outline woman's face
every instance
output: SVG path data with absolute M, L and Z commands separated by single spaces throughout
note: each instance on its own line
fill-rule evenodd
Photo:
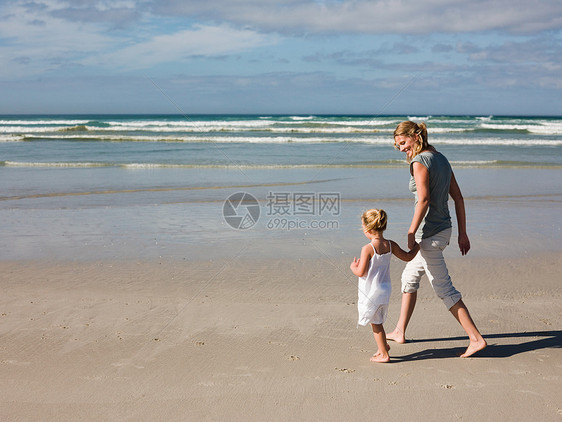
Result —
M 415 145 L 415 141 L 413 137 L 406 135 L 399 135 L 394 138 L 395 144 L 398 147 L 400 151 L 406 153 L 408 160 L 412 158 L 413 149 Z

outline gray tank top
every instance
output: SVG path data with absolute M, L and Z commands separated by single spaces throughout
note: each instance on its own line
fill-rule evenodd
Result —
M 418 162 L 425 166 L 429 172 L 429 186 L 430 202 L 428 212 L 420 225 L 416 234 L 416 239 L 428 238 L 448 228 L 452 227 L 448 204 L 449 192 L 452 170 L 450 164 L 444 155 L 435 151 L 425 151 L 415 156 L 411 163 Z M 415 205 L 418 201 L 418 197 L 415 180 L 412 175 L 409 184 L 409 189 L 415 196 Z M 412 173 L 412 166 L 409 171 Z

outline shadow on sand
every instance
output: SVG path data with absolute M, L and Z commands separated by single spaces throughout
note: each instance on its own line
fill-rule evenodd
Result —
M 483 335 L 489 345 L 483 350 L 474 354 L 471 358 L 504 358 L 526 352 L 548 348 L 558 348 L 562 347 L 562 331 L 536 331 L 532 332 L 508 333 Z M 405 361 L 446 358 L 457 357 L 465 351 L 467 343 L 468 337 L 458 337 L 423 339 L 408 340 L 408 343 L 443 342 L 448 341 L 462 341 L 466 343 L 464 347 L 437 348 L 429 349 L 402 356 L 392 355 L 392 361 L 396 362 Z M 494 344 L 492 339 L 504 339 L 511 338 L 517 339 L 526 338 L 534 338 L 530 341 L 525 341 L 512 344 Z

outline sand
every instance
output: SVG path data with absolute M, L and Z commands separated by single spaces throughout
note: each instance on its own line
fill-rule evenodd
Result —
M 391 343 L 390 364 L 375 364 L 368 361 L 376 347 L 369 328 L 356 326 L 356 279 L 348 269 L 349 259 L 237 259 L 194 261 L 183 260 L 21 261 L 0 261 L 0 401 L 0 421 L 203 420 L 285 421 L 294 420 L 525 420 L 560 421 L 562 417 L 562 344 L 559 265 L 562 255 L 558 252 L 514 258 L 459 257 L 449 260 L 450 271 L 489 347 L 468 360 L 457 357 L 469 343 L 465 334 L 425 282 L 422 286 L 406 344 Z M 397 282 L 404 263 L 392 262 L 394 287 L 386 329 L 390 331 L 398 318 L 400 295 Z

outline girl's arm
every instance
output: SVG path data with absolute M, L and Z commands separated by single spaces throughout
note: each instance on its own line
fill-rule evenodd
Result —
M 390 240 L 392 247 L 392 253 L 398 258 L 403 261 L 409 262 L 410 261 L 415 257 L 418 252 L 420 248 L 420 245 L 416 242 L 413 248 L 412 248 L 407 252 L 400 248 L 400 246 L 395 242 L 391 240 Z
M 370 260 L 372 256 L 372 247 L 369 243 L 362 248 L 360 258 L 358 261 L 355 257 L 350 266 L 351 271 L 358 277 L 362 277 L 366 274 Z
M 429 171 L 424 165 L 418 162 L 412 162 L 412 170 L 416 185 L 416 189 L 418 198 L 411 224 L 408 233 L 408 248 L 413 249 L 416 242 L 415 239 L 415 234 L 424 218 L 428 210 L 430 201 L 429 190 Z
M 466 230 L 466 215 L 463 197 L 453 172 L 451 178 L 451 182 L 450 186 L 449 193 L 454 202 L 458 226 L 458 242 L 461 253 L 463 255 L 467 254 L 470 249 L 470 242 Z

